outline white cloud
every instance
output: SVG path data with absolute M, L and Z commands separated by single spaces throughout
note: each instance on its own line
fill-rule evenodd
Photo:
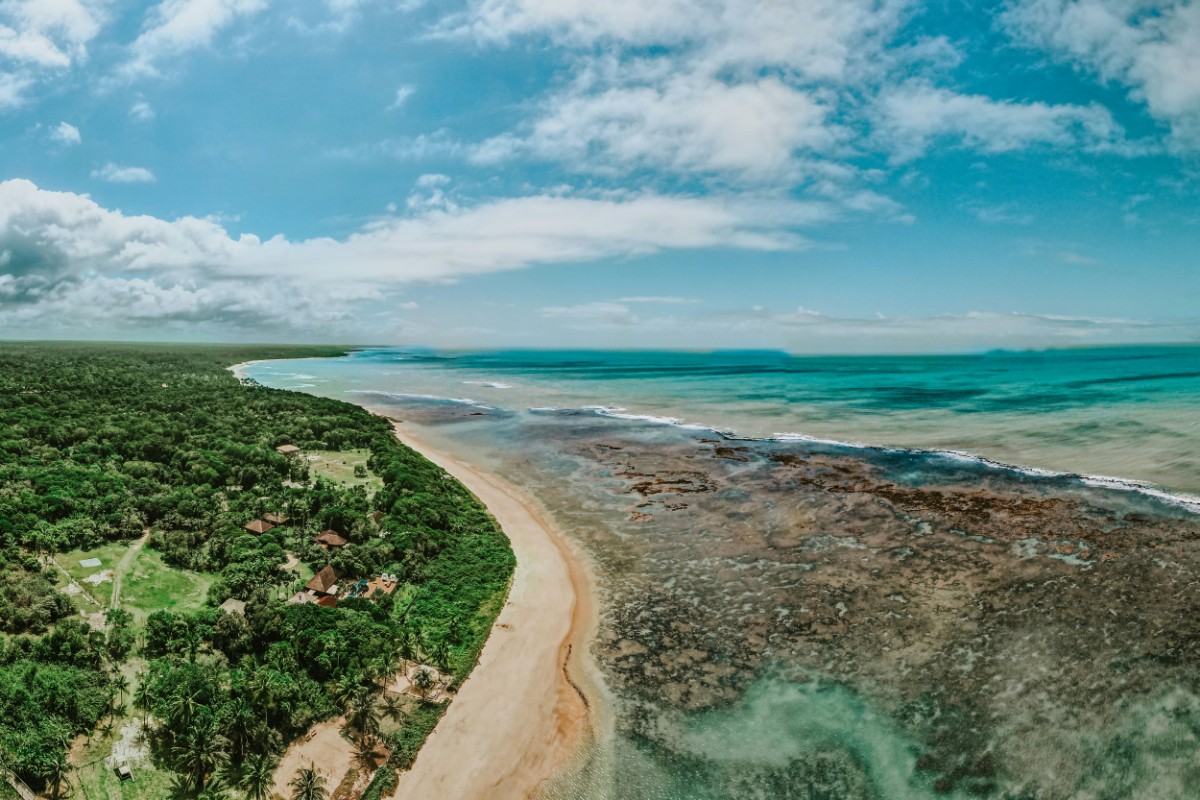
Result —
M 1200 4 L 1183 0 L 1152 2 L 1148 0 L 1015 0 L 1002 16 L 1002 22 L 1020 41 L 1046 50 L 1107 81 L 1116 81 L 1129 87 L 1131 97 L 1144 103 L 1151 114 L 1170 123 L 1179 146 L 1200 147 Z
M 568 306 L 548 306 L 540 309 L 541 316 L 548 318 L 565 318 L 577 323 L 624 326 L 636 325 L 640 319 L 623 303 L 601 301 Z
M 1094 150 L 1116 150 L 1133 146 L 1125 141 L 1124 132 L 1108 110 L 1098 105 L 1049 104 L 1040 102 L 1021 103 L 994 99 L 981 95 L 968 95 L 937 87 L 924 80 L 911 80 L 881 92 L 877 106 L 876 136 L 891 153 L 893 162 L 900 163 L 920 157 L 937 141 L 948 138 L 968 147 L 991 153 L 1007 152 L 1037 145 L 1062 147 L 1079 146 Z
M 564 93 L 551 96 L 527 136 L 520 140 L 506 137 L 485 142 L 475 152 L 475 160 L 488 163 L 521 151 L 585 168 L 616 166 L 625 169 L 648 167 L 682 173 L 723 173 L 755 181 L 778 182 L 781 172 L 791 172 L 796 154 L 830 152 L 843 136 L 829 118 L 831 107 L 812 92 L 795 89 L 773 77 L 731 84 L 712 76 L 694 74 L 660 75 L 655 68 L 642 80 L 623 80 L 620 85 L 599 84 L 593 74 L 583 77 Z M 616 64 L 613 72 L 623 72 Z
M 8 0 L 0 5 L 0 54 L 19 62 L 43 68 L 64 68 L 87 57 L 86 45 L 98 34 L 103 18 L 104 3 L 84 0 Z
M 687 198 L 642 194 L 589 197 L 540 195 L 497 200 L 468 208 L 426 210 L 409 216 L 381 218 L 343 240 L 320 238 L 293 242 L 279 236 L 264 240 L 249 233 L 233 239 L 216 220 L 188 217 L 170 221 L 105 209 L 85 195 L 42 190 L 26 180 L 11 180 L 0 184 L 0 250 L 14 254 L 5 271 L 49 274 L 139 272 L 186 277 L 205 275 L 238 278 L 274 278 L 326 284 L 399 284 L 415 281 L 445 281 L 468 275 L 524 268 L 537 264 L 579 262 L 652 253 L 660 250 L 721 247 L 771 251 L 803 246 L 803 240 L 788 230 L 809 221 L 824 219 L 827 210 L 814 204 L 771 199 Z
M 144 101 L 138 101 L 132 105 L 129 111 L 129 116 L 136 121 L 145 122 L 152 121 L 157 116 L 150 104 Z
M 130 58 L 121 71 L 127 77 L 158 74 L 160 61 L 178 56 L 189 51 L 210 46 L 218 33 L 242 17 L 252 16 L 267 7 L 267 0 L 164 0 L 149 13 L 142 32 L 130 46 Z
M 124 166 L 109 162 L 102 167 L 91 172 L 91 177 L 113 183 L 148 183 L 157 181 L 153 172 L 146 168 L 133 166 Z
M 1009 203 L 995 206 L 982 206 L 972 209 L 975 216 L 982 222 L 990 224 L 1007 224 L 1028 225 L 1033 223 L 1034 217 L 1027 212 L 1022 212 Z
M 82 143 L 82 138 L 78 128 L 64 121 L 55 126 L 50 129 L 49 136 L 52 141 L 65 146 L 73 146 Z
M 715 175 L 737 182 L 792 186 L 811 177 L 815 158 L 845 154 L 851 134 L 837 119 L 845 89 L 880 80 L 908 48 L 887 49 L 902 20 L 907 0 L 813 0 L 803 3 L 751 0 L 669 0 L 661 3 L 522 0 L 476 0 L 467 13 L 450 17 L 441 27 L 442 36 L 468 36 L 485 43 L 505 43 L 517 37 L 547 36 L 573 54 L 573 77 L 544 98 L 525 127 L 476 145 L 471 156 L 480 163 L 493 163 L 517 156 L 554 160 L 579 171 L 630 172 L 648 168 L 670 173 Z M 930 58 L 937 48 L 923 47 Z
M 999 347 L 1020 349 L 1122 343 L 1200 340 L 1200 325 L 1193 321 L 1182 323 L 1152 323 L 1135 320 L 1021 313 L 973 312 L 925 317 L 897 317 L 843 318 L 818 315 L 801 309 L 794 314 L 771 317 L 768 324 L 779 327 L 786 335 L 788 348 L 794 352 L 879 352 L 881 342 L 890 352 L 957 352 L 993 349 Z
M 393 101 L 389 106 L 387 110 L 395 110 L 401 108 L 405 103 L 416 91 L 415 87 L 405 85 L 398 88 Z
M 598 334 L 609 340 L 633 345 L 651 339 L 658 347 L 728 347 L 732 341 L 740 346 L 784 349 L 797 353 L 909 353 L 978 351 L 999 348 L 1019 349 L 1171 341 L 1200 341 L 1200 320 L 1155 323 L 1136 320 L 1026 313 L 972 312 L 924 317 L 891 317 L 880 314 L 867 317 L 831 316 L 800 306 L 784 313 L 757 306 L 747 309 L 666 314 L 642 318 L 621 301 L 602 301 L 566 306 L 551 306 L 540 309 L 541 316 L 561 326 L 560 339 L 571 341 L 569 331 L 586 336 L 582 341 L 593 341 Z
M 26 75 L 15 73 L 0 74 L 0 110 L 7 110 L 22 106 L 27 101 L 26 92 L 33 84 L 33 79 Z
M 700 301 L 695 299 L 677 296 L 631 296 L 619 298 L 616 302 L 623 303 L 644 303 L 674 305 L 686 305 L 699 303 Z

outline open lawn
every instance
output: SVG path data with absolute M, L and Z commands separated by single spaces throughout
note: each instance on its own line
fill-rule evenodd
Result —
M 72 764 L 76 767 L 71 776 L 72 787 L 76 790 L 74 797 L 89 800 L 161 800 L 174 796 L 171 773 L 155 769 L 149 758 L 140 758 L 130 761 L 134 779 L 130 781 L 121 781 L 103 760 L 112 753 L 116 737 L 96 735 L 80 751 L 72 753 Z
M 133 613 L 140 623 L 152 612 L 162 610 L 189 612 L 198 610 L 204 605 L 209 588 L 215 580 L 215 576 L 182 569 L 166 564 L 157 550 L 145 547 L 123 577 L 121 600 L 121 606 Z
M 341 451 L 311 451 L 303 453 L 300 457 L 306 460 L 313 478 L 322 477 L 344 486 L 362 485 L 366 487 L 369 495 L 373 495 L 378 489 L 382 488 L 382 480 L 367 469 L 367 477 L 355 477 L 354 472 L 355 466 L 362 466 L 365 470 L 371 452 L 365 449 Z
M 56 555 L 55 560 L 85 591 L 98 601 L 106 605 L 110 603 L 115 581 L 105 581 L 96 585 L 86 581 L 87 577 L 111 571 L 119 573 L 121 580 L 120 606 L 133 613 L 138 622 L 143 622 L 150 613 L 160 610 L 195 611 L 203 606 L 214 576 L 194 572 L 167 565 L 158 551 L 135 542 L 110 543 L 92 550 L 78 550 Z M 101 561 L 100 567 L 82 567 L 80 561 L 96 558 Z M 127 557 L 134 546 L 140 549 L 131 558 Z
M 97 584 L 89 583 L 85 579 L 98 573 L 104 573 L 116 570 L 121 558 L 134 542 L 111 542 L 94 549 L 73 551 L 56 554 L 54 558 L 58 565 L 89 594 L 98 601 L 106 605 L 109 603 L 114 585 L 112 581 L 104 581 Z M 100 567 L 83 567 L 80 562 L 89 559 L 99 559 L 101 563 Z

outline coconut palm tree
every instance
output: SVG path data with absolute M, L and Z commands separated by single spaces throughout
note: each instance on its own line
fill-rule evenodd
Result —
M 325 778 L 323 774 L 315 769 L 315 765 L 310 761 L 310 767 L 301 769 L 289 785 L 292 789 L 291 800 L 326 800 L 327 792 L 325 788 Z
M 434 684 L 434 679 L 432 673 L 427 669 L 422 667 L 416 671 L 412 680 L 413 686 L 417 688 L 423 699 Z
M 120 699 L 120 705 L 123 709 L 125 693 L 129 690 L 130 684 L 128 677 L 122 673 L 118 672 L 112 680 L 113 687 L 117 692 Z
M 402 661 L 402 672 L 406 678 L 408 675 L 408 671 L 409 663 L 416 660 L 418 649 L 417 638 L 412 630 L 406 629 L 400 634 L 399 643 L 399 651 Z
M 208 777 L 226 757 L 225 750 L 229 743 L 218 731 L 214 721 L 208 720 L 198 725 L 184 736 L 182 742 L 173 747 L 173 753 L 179 765 L 197 792 L 203 791 Z
M 434 645 L 431 655 L 435 663 L 442 672 L 447 672 L 449 663 L 450 653 L 449 645 L 446 638 L 440 638 Z
M 41 776 L 50 787 L 52 800 L 58 800 L 63 784 L 67 782 L 71 768 L 64 753 L 58 752 L 55 756 L 41 771 Z
M 149 684 L 147 672 L 143 671 L 137 674 L 138 685 L 134 692 L 133 698 L 136 706 L 142 711 L 142 718 L 143 728 L 147 724 L 148 714 L 150 708 L 153 702 L 153 696 Z
M 266 800 L 270 796 L 273 785 L 273 776 L 276 764 L 266 755 L 257 755 L 249 759 L 245 765 L 243 786 L 249 800 Z
M 357 763 L 364 773 L 370 774 L 376 769 L 378 764 L 384 761 L 386 757 L 382 749 L 380 739 L 372 734 L 363 737 L 355 747 L 354 756 Z

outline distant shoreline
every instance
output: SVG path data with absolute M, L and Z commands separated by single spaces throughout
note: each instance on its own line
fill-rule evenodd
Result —
M 407 424 L 393 421 L 397 438 L 458 479 L 485 504 L 509 539 L 517 561 L 512 587 L 473 672 L 463 684 L 410 770 L 400 774 L 394 797 L 527 798 L 563 769 L 586 741 L 596 716 L 584 641 L 594 622 L 591 583 L 584 565 L 544 513 L 517 488 L 498 477 L 430 445 Z

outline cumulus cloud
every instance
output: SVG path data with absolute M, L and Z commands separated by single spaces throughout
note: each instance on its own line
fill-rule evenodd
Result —
M 344 239 L 321 238 L 293 241 L 280 236 L 264 239 L 248 233 L 235 238 L 216 220 L 188 217 L 172 220 L 130 215 L 102 207 L 86 195 L 42 190 L 27 180 L 0 182 L 0 275 L 7 276 L 10 306 L 19 281 L 22 305 L 44 307 L 55 297 L 78 297 L 79 291 L 143 292 L 140 309 L 170 308 L 177 318 L 185 306 L 204 316 L 217 304 L 207 292 L 212 286 L 244 285 L 269 294 L 282 285 L 325 296 L 331 291 L 376 293 L 417 281 L 444 282 L 470 275 L 518 269 L 540 264 L 578 262 L 643 255 L 666 249 L 725 248 L 772 251 L 803 246 L 804 240 L 791 231 L 798 225 L 824 218 L 828 211 L 817 204 L 768 199 L 667 197 L 651 194 L 620 194 L 600 196 L 537 195 L 496 200 L 468 207 L 435 208 L 377 219 Z M 127 283 L 134 278 L 157 286 Z
M 896 164 L 919 158 L 936 142 L 950 140 L 981 152 L 1000 153 L 1041 145 L 1063 147 L 1076 146 L 1095 151 L 1113 151 L 1134 146 L 1126 141 L 1124 132 L 1107 109 L 1099 105 L 1049 104 L 1041 102 L 1020 103 L 1009 100 L 997 100 L 981 95 L 966 95 L 935 86 L 924 80 L 911 80 L 881 92 L 876 111 L 876 136 L 884 141 Z
M 0 54 L 17 62 L 47 68 L 63 68 L 85 59 L 87 54 L 86 46 L 99 32 L 103 16 L 104 3 L 84 0 L 9 0 L 0 5 Z
M 121 72 L 128 77 L 159 74 L 159 64 L 164 60 L 177 57 L 189 51 L 210 46 L 219 32 L 228 27 L 240 18 L 252 16 L 266 8 L 267 0 L 163 0 L 149 12 L 143 31 L 129 47 L 130 57 Z
M 64 146 L 73 146 L 82 143 L 82 138 L 78 128 L 64 121 L 51 128 L 49 132 L 49 137 L 51 141 Z
M 1153 2 L 1146 0 L 1015 0 L 1002 16 L 1002 23 L 1019 41 L 1044 50 L 1102 79 L 1127 85 L 1131 98 L 1144 103 L 1151 114 L 1171 125 L 1178 146 L 1193 148 L 1200 146 L 1200 5 L 1188 0 Z
M 156 177 L 152 171 L 143 167 L 119 165 L 109 161 L 102 167 L 91 172 L 91 177 L 113 183 L 148 183 L 156 181 Z
M 914 36 L 904 26 L 919 11 L 911 0 L 670 0 L 662 2 L 559 0 L 473 0 L 466 11 L 447 16 L 434 35 L 469 39 L 488 47 L 547 40 L 569 54 L 569 73 L 537 102 L 523 124 L 465 149 L 475 163 L 491 165 L 518 158 L 553 161 L 573 171 L 651 180 L 665 176 L 718 178 L 731 184 L 788 188 L 837 183 L 847 191 L 863 178 L 854 161 L 867 150 L 883 150 L 895 165 L 917 159 L 941 142 L 992 153 L 1039 147 L 1134 155 L 1148 152 L 1146 145 L 1131 143 L 1105 107 L 1000 98 L 962 92 L 938 84 L 964 57 L 946 37 Z
M 443 24 L 442 36 L 469 36 L 482 43 L 504 44 L 519 36 L 545 36 L 576 54 L 573 78 L 539 102 L 534 116 L 523 129 L 490 139 L 472 150 L 474 160 L 488 164 L 519 156 L 554 160 L 575 169 L 627 172 L 647 168 L 673 173 L 718 175 L 739 182 L 793 184 L 811 174 L 810 160 L 836 152 L 850 137 L 837 120 L 841 89 L 881 75 L 885 49 L 899 26 L 905 1 L 815 0 L 806 3 L 756 2 L 749 0 L 677 0 L 651 4 L 619 0 L 607 3 L 481 0 Z

